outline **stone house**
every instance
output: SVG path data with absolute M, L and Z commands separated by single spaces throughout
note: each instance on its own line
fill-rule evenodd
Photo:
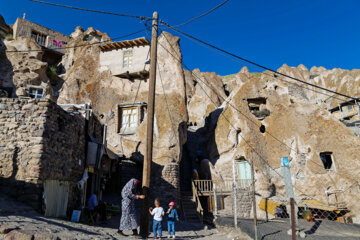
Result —
M 337 119 L 342 120 L 352 120 L 350 119 L 357 115 L 359 116 L 360 114 L 360 107 L 359 102 L 360 100 L 356 101 L 357 100 L 352 100 L 344 102 L 341 103 L 337 106 L 333 108 L 329 109 L 329 110 Z
M 58 49 L 65 45 L 72 39 L 68 36 L 59 32 L 57 32 L 48 28 L 32 22 L 26 19 L 18 17 L 16 21 L 13 26 L 13 38 L 16 39 L 22 36 L 34 39 L 36 43 L 45 48 L 50 50 L 52 49 L 55 53 L 59 53 L 62 57 L 64 50 L 62 49 Z
M 148 78 L 149 72 L 149 65 L 150 49 L 149 42 L 146 38 L 142 37 L 137 39 L 126 41 L 115 42 L 100 46 L 101 51 L 100 54 L 100 66 L 106 68 L 110 69 L 112 75 L 117 76 L 121 78 L 134 79 L 144 79 Z
M 75 185 L 81 179 L 85 164 L 85 136 L 84 119 L 81 115 L 65 111 L 55 103 L 47 99 L 32 99 L 0 98 L 0 127 L 1 131 L 0 140 L 0 181 L 2 192 L 7 192 L 11 196 L 27 203 L 36 209 L 43 209 L 47 215 L 58 216 L 65 215 L 68 208 L 78 207 L 81 196 Z M 47 205 L 52 207 L 44 208 L 44 197 Z M 50 212 L 55 209 L 61 209 L 58 213 Z

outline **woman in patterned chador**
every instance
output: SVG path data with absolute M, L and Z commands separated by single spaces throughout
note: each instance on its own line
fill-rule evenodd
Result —
M 122 232 L 125 230 L 132 230 L 134 236 L 138 235 L 137 230 L 138 226 L 139 226 L 136 215 L 135 200 L 138 199 L 144 199 L 145 197 L 144 195 L 140 195 L 141 186 L 140 181 L 134 178 L 131 179 L 131 180 L 127 182 L 125 186 L 123 188 L 121 193 L 122 199 L 122 213 L 120 222 L 120 226 L 118 232 L 120 235 L 127 236 Z

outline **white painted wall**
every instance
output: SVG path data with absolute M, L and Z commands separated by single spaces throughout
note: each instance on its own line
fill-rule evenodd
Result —
M 145 65 L 145 70 L 149 70 L 149 64 L 145 64 L 146 60 L 150 58 L 148 56 L 150 47 L 147 45 L 146 46 L 142 46 L 131 48 L 127 48 L 109 51 L 100 51 L 100 62 L 101 70 L 109 69 L 111 71 L 112 75 L 116 75 L 128 72 L 131 73 L 136 72 L 143 71 Z M 132 67 L 123 67 L 123 56 L 124 52 L 133 49 Z

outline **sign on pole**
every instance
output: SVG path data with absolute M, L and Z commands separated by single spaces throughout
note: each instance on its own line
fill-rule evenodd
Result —
M 289 203 L 291 198 L 295 199 L 292 183 L 291 177 L 290 166 L 290 162 L 288 157 L 282 157 L 280 158 L 282 171 L 283 172 L 283 176 L 285 187 L 287 198 L 289 201 Z M 298 226 L 297 211 L 298 213 L 297 207 L 296 205 L 295 209 L 295 212 L 296 226 Z M 288 213 L 289 211 L 291 209 L 288 209 Z M 296 202 L 294 203 L 296 204 Z

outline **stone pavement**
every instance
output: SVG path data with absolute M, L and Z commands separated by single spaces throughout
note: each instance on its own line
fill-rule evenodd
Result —
M 34 211 L 28 206 L 3 195 L 0 198 L 0 240 L 74 240 L 78 240 L 99 239 L 97 240 L 134 239 L 131 237 L 122 237 L 116 233 L 119 226 L 120 215 L 114 216 L 104 225 L 98 225 L 94 226 L 81 223 L 74 223 L 67 220 L 43 217 L 44 216 Z M 218 232 L 215 228 L 208 228 L 201 224 L 194 224 L 181 221 L 176 226 L 176 231 L 177 239 L 207 239 L 211 240 L 220 239 L 227 239 L 226 235 Z M 163 224 L 163 236 L 167 236 L 167 230 L 166 221 Z M 119 202 L 120 196 L 113 196 L 114 199 L 106 199 L 112 202 Z M 125 234 L 133 233 L 130 231 Z
M 92 226 L 79 223 L 73 223 L 68 221 L 57 219 L 47 218 L 35 213 L 25 213 L 27 214 L 6 215 L 0 216 L 0 239 L 4 239 L 8 240 L 12 239 L 21 240 L 62 240 L 95 239 L 133 239 L 130 237 L 121 237 L 117 234 L 118 220 L 120 219 L 116 218 L 106 225 Z M 226 239 L 224 235 L 217 233 L 216 229 L 207 229 L 200 225 L 195 225 L 184 222 L 180 222 L 177 226 L 177 239 Z M 162 236 L 167 236 L 166 228 Z M 130 234 L 131 231 L 125 233 Z
M 299 218 L 300 230 L 304 231 L 307 235 L 305 239 L 314 240 L 360 240 L 360 226 L 356 224 L 347 224 L 326 220 L 319 220 L 316 222 L 308 222 Z M 272 220 L 267 222 L 259 220 L 258 223 L 258 239 L 268 240 L 272 239 L 277 240 L 287 240 L 291 238 L 287 233 L 290 228 L 289 219 L 280 219 L 278 220 Z M 239 239 L 250 239 L 254 238 L 254 227 L 252 219 L 239 219 L 237 233 L 244 238 L 236 238 Z M 234 221 L 233 217 L 220 217 L 216 219 L 216 226 L 219 231 L 229 232 L 234 229 Z M 248 235 L 248 238 L 244 237 Z M 301 239 L 299 236 L 297 239 Z
M 117 217 L 111 220 L 105 225 L 92 226 L 80 223 L 73 223 L 66 220 L 47 218 L 39 214 L 32 212 L 32 213 L 5 215 L 0 215 L 0 240 L 4 239 L 9 240 L 57 240 L 100 239 L 132 239 L 132 237 L 121 237 L 116 233 L 119 222 L 119 218 Z M 216 229 L 207 229 L 202 225 L 196 225 L 184 222 L 180 222 L 177 226 L 177 239 L 227 239 L 225 235 L 218 233 Z M 167 236 L 166 227 L 163 232 L 163 236 Z M 131 231 L 125 233 L 130 235 Z

